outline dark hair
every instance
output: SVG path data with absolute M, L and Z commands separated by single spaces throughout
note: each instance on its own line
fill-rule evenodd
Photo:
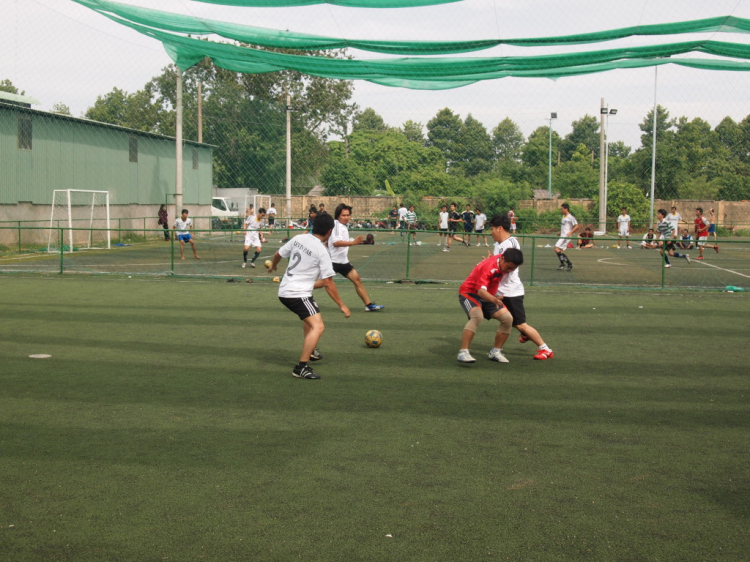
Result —
M 351 214 L 352 208 L 352 207 L 347 205 L 344 203 L 340 203 L 336 208 L 334 214 L 334 219 L 338 219 L 340 215 L 343 210 L 348 210 Z
M 627 210 L 626 207 L 622 207 L 621 210 L 623 211 Z
M 570 208 L 568 203 L 563 203 L 561 206 L 561 208 L 563 208 L 567 210 L 570 210 Z
M 523 252 L 519 249 L 514 248 L 510 248 L 505 250 L 502 254 L 504 261 L 515 264 L 515 265 L 519 266 L 523 264 Z
M 312 204 L 309 209 L 309 212 L 312 212 L 317 213 L 317 207 L 313 204 Z
M 703 212 L 703 208 L 701 207 L 697 207 L 696 210 L 700 212 L 702 214 Z
M 664 209 L 660 209 L 656 212 L 664 217 L 668 216 L 667 215 L 667 211 Z
M 188 213 L 190 212 L 186 209 L 182 209 L 181 214 Z
M 587 227 L 589 226 L 585 227 L 585 231 L 591 231 L 591 227 Z
M 334 225 L 334 220 L 329 214 L 325 213 L 326 214 L 322 214 L 315 219 L 312 232 L 315 235 L 325 236 L 329 231 L 333 229 Z
M 257 212 L 257 214 L 264 214 L 266 213 L 266 209 L 262 207 L 260 207 Z
M 501 227 L 505 230 L 509 232 L 511 226 L 511 222 L 510 218 L 506 215 L 496 215 L 489 221 L 490 227 L 494 228 Z

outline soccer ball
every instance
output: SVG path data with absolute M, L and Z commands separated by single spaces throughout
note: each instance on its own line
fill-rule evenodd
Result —
M 280 282 L 280 278 L 278 277 L 274 277 L 272 281 L 276 283 L 279 283 Z
M 376 330 L 371 330 L 366 333 L 365 338 L 365 342 L 368 347 L 373 348 L 378 348 L 382 343 L 383 337 L 381 332 Z
M 270 268 L 272 265 L 272 261 L 270 260 L 265 260 L 264 264 L 267 269 L 271 269 Z
M 421 241 L 417 241 L 416 244 L 416 245 L 421 246 L 422 244 L 422 242 Z

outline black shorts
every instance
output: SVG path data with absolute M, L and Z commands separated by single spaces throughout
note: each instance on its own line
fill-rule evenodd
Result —
M 475 229 L 475 233 L 478 234 L 483 234 L 484 230 L 484 228 L 480 228 L 482 229 Z
M 449 225 L 448 229 L 449 233 L 454 233 L 458 230 L 457 229 L 456 223 L 449 223 Z
M 269 225 L 274 225 L 275 223 L 275 217 L 269 217 L 268 220 Z
M 448 229 L 440 228 L 439 231 L 441 233 L 447 233 Z
M 513 297 L 503 297 L 503 303 L 513 317 L 513 326 L 517 326 L 526 323 L 526 317 L 524 303 L 524 295 Z
M 349 274 L 355 268 L 349 263 L 342 264 L 333 262 L 332 265 L 335 272 L 347 278 Z
M 473 225 L 469 224 L 464 224 L 464 232 L 469 233 L 471 233 L 473 230 Z
M 472 308 L 477 307 L 481 307 L 485 319 L 490 320 L 494 314 L 503 309 L 503 305 L 499 306 L 493 303 L 482 300 L 478 295 L 473 293 L 465 294 L 459 293 L 458 298 L 459 298 L 459 302 L 468 316 Z
M 299 297 L 295 298 L 279 297 L 280 302 L 290 310 L 299 316 L 300 319 L 303 320 L 320 312 L 319 306 L 311 295 L 310 297 Z

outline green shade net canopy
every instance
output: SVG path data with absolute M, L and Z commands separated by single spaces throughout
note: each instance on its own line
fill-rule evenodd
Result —
M 364 80 L 383 85 L 416 89 L 435 90 L 461 87 L 478 81 L 510 77 L 543 77 L 552 79 L 624 68 L 636 68 L 670 63 L 695 68 L 715 70 L 749 71 L 750 64 L 740 59 L 750 59 L 750 45 L 709 40 L 680 42 L 649 46 L 632 47 L 549 55 L 498 57 L 414 57 L 362 60 L 290 54 L 198 39 L 164 31 L 167 26 L 172 31 L 187 32 L 184 25 L 207 21 L 195 18 L 167 20 L 176 15 L 162 12 L 147 14 L 121 11 L 121 15 L 115 13 L 115 7 L 125 5 L 99 0 L 74 0 L 90 7 L 110 19 L 160 41 L 171 58 L 184 71 L 208 56 L 219 67 L 232 71 L 251 74 L 293 70 L 304 74 L 344 80 Z M 686 22 L 677 25 L 694 32 L 709 20 L 700 20 L 704 23 Z M 699 53 L 713 57 L 729 57 L 733 58 L 671 58 L 689 53 Z M 742 27 L 747 21 L 733 18 L 729 29 L 745 31 Z M 298 34 L 276 32 L 276 39 L 297 38 Z M 712 24 L 724 29 L 729 18 L 720 18 Z M 300 49 L 289 43 L 283 43 L 285 48 Z M 238 25 L 244 31 L 258 29 Z M 599 37 L 606 37 L 608 32 L 600 32 Z M 106 9 L 90 5 L 108 5 Z M 264 29 L 266 37 L 274 34 Z M 674 31 L 681 34 L 689 31 Z
M 195 0 L 199 2 L 220 5 L 231 6 L 254 7 L 271 8 L 305 6 L 321 4 L 331 4 L 345 7 L 366 8 L 400 8 L 419 7 L 457 2 L 462 0 Z

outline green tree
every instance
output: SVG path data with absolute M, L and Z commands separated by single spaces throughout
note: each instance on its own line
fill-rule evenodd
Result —
M 388 129 L 383 118 L 376 111 L 371 108 L 366 108 L 366 109 L 354 117 L 353 126 L 353 132 L 361 132 L 365 131 L 385 133 Z
M 600 127 L 599 121 L 596 117 L 586 114 L 583 118 L 572 122 L 572 131 L 561 141 L 560 146 L 561 156 L 563 161 L 570 160 L 582 144 L 586 147 L 592 159 L 598 159 L 600 150 Z
M 621 212 L 622 207 L 626 208 L 630 216 L 633 227 L 641 227 L 649 222 L 649 218 L 650 200 L 636 185 L 624 182 L 610 182 L 608 186 L 607 195 L 607 206 L 606 215 L 610 221 L 614 221 Z M 598 195 L 595 199 L 596 203 L 595 208 L 595 213 L 598 217 L 599 201 Z
M 324 193 L 326 196 L 349 195 L 370 195 L 373 191 L 375 184 L 374 179 L 364 166 L 352 159 L 344 158 L 330 159 L 321 174 L 321 182 L 326 188 Z
M 438 148 L 443 154 L 445 158 L 447 170 L 451 170 L 462 156 L 462 149 L 461 132 L 463 124 L 459 116 L 455 114 L 448 108 L 444 108 L 437 113 L 427 124 L 428 133 L 426 146 Z
M 591 162 L 591 153 L 585 144 L 581 143 L 568 161 L 561 164 L 554 173 L 554 188 L 565 198 L 590 198 L 599 193 L 599 170 L 593 168 Z
M 65 104 L 61 102 L 58 102 L 52 105 L 52 113 L 55 113 L 65 115 L 71 115 L 70 108 Z
M 522 153 L 522 149 L 524 142 L 524 136 L 519 126 L 507 116 L 506 118 L 493 129 L 492 136 L 492 140 L 497 160 L 516 161 L 520 160 Z
M 488 172 L 492 169 L 494 158 L 494 148 L 492 140 L 485 127 L 469 113 L 460 130 L 457 168 L 461 168 L 461 174 L 468 176 L 475 176 L 479 174 Z
M 11 94 L 20 95 L 25 95 L 25 91 L 19 91 L 17 87 L 8 79 L 2 79 L 0 82 L 0 90 Z
M 550 130 L 548 126 L 543 126 L 536 129 L 529 137 L 522 150 L 522 160 L 527 169 L 528 177 L 529 181 L 535 189 L 546 188 L 548 184 L 549 148 L 549 136 Z M 557 150 L 561 140 L 559 135 L 553 129 L 552 134 L 552 153 L 553 181 L 554 179 L 554 170 L 557 166 Z M 553 184 L 553 192 L 557 189 Z
M 415 142 L 421 144 L 425 144 L 424 127 L 422 123 L 421 123 L 410 120 L 407 120 L 402 126 L 401 132 L 403 133 L 410 142 Z

